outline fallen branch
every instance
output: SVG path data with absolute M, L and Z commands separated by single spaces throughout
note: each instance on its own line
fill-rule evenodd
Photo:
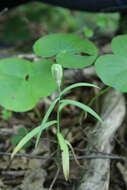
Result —
M 113 144 L 112 141 L 114 137 L 115 133 L 121 125 L 125 115 L 125 102 L 124 98 L 122 94 L 112 90 L 106 96 L 103 103 L 102 110 L 102 118 L 104 122 L 102 123 L 97 123 L 97 124 L 93 130 L 89 131 L 88 138 L 88 147 L 87 145 L 88 152 L 93 150 L 96 148 L 100 152 L 104 152 L 108 154 L 110 154 L 113 148 Z M 77 189 L 78 190 L 107 190 L 109 189 L 110 171 L 110 159 L 105 160 L 103 159 L 91 159 L 84 164 L 86 164 L 84 173 L 81 181 Z

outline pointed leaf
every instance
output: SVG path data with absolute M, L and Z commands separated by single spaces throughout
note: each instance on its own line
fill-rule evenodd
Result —
M 22 148 L 28 141 L 39 133 L 40 129 L 42 126 L 40 125 L 41 126 L 37 127 L 30 132 L 24 137 L 22 139 L 15 148 L 13 152 L 12 153 L 11 158 L 13 158 L 18 151 L 22 149 Z M 51 121 L 44 124 L 46 125 L 43 125 L 43 130 L 47 128 L 52 125 L 56 124 L 58 122 L 56 121 Z
M 44 117 L 41 124 L 40 129 L 40 130 L 37 136 L 36 143 L 35 147 L 37 147 L 37 146 L 39 142 L 39 140 L 41 136 L 43 129 L 43 127 L 47 121 L 50 115 L 54 108 L 54 107 L 58 101 L 60 99 L 58 98 L 54 100 L 51 104 Z
M 66 180 L 70 179 L 69 178 L 69 151 L 68 146 L 65 139 L 64 138 L 61 133 L 57 133 L 57 136 L 61 151 L 62 157 L 62 162 L 63 172 Z
M 102 121 L 99 115 L 93 110 L 88 106 L 84 104 L 77 101 L 71 100 L 65 99 L 67 100 L 61 100 L 61 104 L 59 110 L 60 111 L 66 106 L 70 104 L 80 108 L 80 109 L 84 110 L 84 111 L 89 113 L 93 116 L 98 120 L 101 122 L 102 122 Z
M 62 89 L 61 96 L 63 95 L 72 89 L 78 87 L 92 87 L 99 88 L 99 87 L 93 84 L 81 82 L 82 83 L 76 83 L 71 85 L 67 87 L 63 90 Z
M 73 155 L 75 161 L 80 168 L 81 166 L 78 160 L 74 150 L 72 146 L 69 141 L 66 140 L 66 143 L 70 149 Z

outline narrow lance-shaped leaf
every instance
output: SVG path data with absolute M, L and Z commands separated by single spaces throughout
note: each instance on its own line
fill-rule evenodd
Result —
M 15 148 L 13 152 L 12 153 L 11 158 L 13 158 L 17 152 L 21 149 L 22 149 L 23 146 L 33 137 L 38 134 L 39 131 L 40 133 L 41 125 L 38 127 L 37 127 L 30 132 L 24 137 L 22 139 Z M 44 124 L 46 125 L 43 125 L 43 130 L 47 128 L 52 125 L 56 124 L 58 122 L 56 121 L 51 121 Z
M 68 92 L 70 90 L 77 87 L 92 87 L 99 88 L 99 87 L 93 84 L 87 83 L 77 83 L 73 84 L 67 87 L 63 90 L 61 92 L 61 96 Z
M 65 139 L 64 138 L 61 133 L 57 133 L 57 136 L 60 147 L 61 152 L 62 156 L 62 162 L 63 172 L 66 180 L 70 179 L 69 178 L 69 151 L 68 146 Z
M 36 145 L 35 143 L 35 148 L 36 148 L 39 142 L 40 137 L 43 130 L 43 128 L 49 117 L 54 108 L 54 107 L 58 101 L 60 99 L 58 98 L 54 100 L 51 104 L 44 117 L 40 126 L 40 130 L 37 136 Z
M 65 99 L 67 100 L 61 100 L 61 104 L 59 108 L 59 111 L 61 111 L 66 105 L 71 104 L 77 107 L 78 107 L 86 112 L 90 113 L 90 114 L 96 118 L 98 120 L 102 122 L 102 121 L 99 115 L 92 109 L 88 106 L 84 104 L 77 101 L 71 100 Z

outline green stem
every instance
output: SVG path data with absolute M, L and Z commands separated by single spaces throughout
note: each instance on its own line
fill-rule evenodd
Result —
M 108 92 L 111 88 L 112 87 L 106 87 L 106 88 L 102 90 L 94 96 L 91 100 L 88 105 L 91 106 L 92 106 L 92 105 L 97 98 Z
M 59 95 L 58 93 L 59 100 L 58 103 L 57 116 L 57 133 L 60 133 L 60 114 L 59 110 L 61 98 L 61 89 L 62 88 L 58 87 L 58 91 Z
M 94 100 L 95 102 L 97 98 L 108 92 L 111 88 L 112 87 L 106 87 L 106 88 L 102 90 L 93 97 L 88 104 L 88 106 L 92 106 L 92 105 L 94 102 Z M 82 112 L 80 116 L 80 126 L 84 117 L 84 112 Z M 85 119 L 87 117 L 87 113 L 85 111 Z

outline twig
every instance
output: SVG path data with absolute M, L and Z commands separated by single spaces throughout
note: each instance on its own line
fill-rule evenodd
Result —
M 51 184 L 50 185 L 49 190 L 53 190 L 52 189 L 58 177 L 60 170 L 60 168 L 58 168 L 54 178 Z
M 127 158 L 123 156 L 121 156 L 110 154 L 112 155 L 104 153 L 102 154 L 98 153 L 100 154 L 92 154 L 88 155 L 78 156 L 77 157 L 78 160 L 89 159 L 104 159 L 115 160 L 119 160 L 127 162 Z M 16 154 L 15 157 L 24 157 L 32 159 L 36 159 L 49 160 L 54 160 L 57 158 L 53 157 L 46 157 L 37 155 L 23 154 Z M 4 152 L 0 152 L 0 155 L 5 156 L 11 156 L 11 153 Z M 70 154 L 70 160 L 74 160 L 74 159 Z

